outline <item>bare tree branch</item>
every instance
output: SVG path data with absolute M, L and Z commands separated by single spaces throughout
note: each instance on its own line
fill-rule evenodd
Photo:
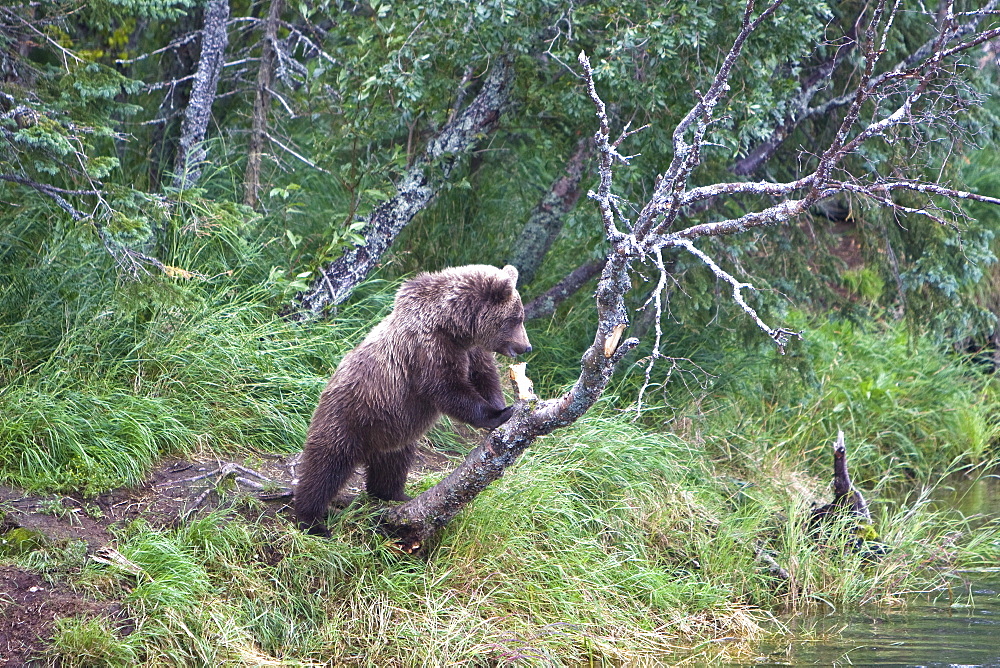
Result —
M 600 180 L 596 189 L 588 195 L 597 203 L 609 248 L 596 289 L 597 331 L 593 342 L 582 356 L 580 376 L 568 392 L 557 399 L 517 401 L 511 420 L 492 432 L 449 477 L 414 499 L 384 513 L 384 530 L 414 550 L 451 519 L 463 506 L 505 470 L 536 438 L 575 421 L 599 399 L 619 361 L 639 343 L 635 338 L 620 339 L 630 320 L 624 296 L 630 291 L 633 264 L 652 261 L 659 275 L 653 298 L 658 318 L 661 310 L 659 295 L 669 280 L 663 253 L 676 248 L 692 255 L 732 288 L 732 300 L 782 349 L 797 332 L 768 325 L 746 301 L 743 292 L 753 286 L 737 279 L 694 243 L 699 239 L 738 233 L 789 222 L 816 203 L 843 192 L 862 197 L 901 213 L 936 214 L 895 202 L 891 193 L 901 190 L 951 202 L 974 201 L 1000 205 L 1000 199 L 901 177 L 886 181 L 872 174 L 850 175 L 847 158 L 875 138 L 891 138 L 896 130 L 918 124 L 951 123 L 959 107 L 950 101 L 949 83 L 931 86 L 934 79 L 951 80 L 955 74 L 945 67 L 947 59 L 968 50 L 964 45 L 978 43 L 993 30 L 979 32 L 956 47 L 948 45 L 954 25 L 944 20 L 935 44 L 924 60 L 913 66 L 913 76 L 881 78 L 875 74 L 900 5 L 877 0 L 858 45 L 865 62 L 831 145 L 816 156 L 813 172 L 788 183 L 729 183 L 691 187 L 688 180 L 702 159 L 701 149 L 715 120 L 712 113 L 728 89 L 727 79 L 746 41 L 781 4 L 776 0 L 754 17 L 754 0 L 748 0 L 740 31 L 709 88 L 673 131 L 675 154 L 668 170 L 657 178 L 654 191 L 633 222 L 624 218 L 613 188 L 615 165 L 629 165 L 629 158 L 618 150 L 630 133 L 627 126 L 614 141 L 605 106 L 597 92 L 589 59 L 581 52 L 579 59 L 588 93 L 595 106 L 598 128 L 594 136 Z M 740 196 L 747 204 L 743 214 L 728 219 L 675 226 L 687 206 L 725 196 Z M 650 362 L 660 359 L 658 334 Z M 915 113 L 917 101 L 923 106 L 920 114 Z M 883 85 L 894 79 L 900 84 Z
M 266 139 L 308 166 L 316 170 L 325 174 L 330 174 L 330 171 L 322 167 L 292 148 L 288 146 L 283 142 L 269 133 L 265 133 Z
M 69 70 L 69 61 L 73 61 L 76 63 L 84 63 L 83 59 L 78 56 L 66 47 L 46 31 L 40 30 L 36 21 L 32 20 L 30 21 L 18 13 L 15 8 L 0 8 L 0 12 L 9 18 L 22 25 L 28 31 L 35 34 L 41 41 L 45 42 L 52 48 L 59 52 L 62 58 L 64 69 Z
M 551 316 L 562 302 L 574 294 L 586 283 L 599 274 L 604 264 L 604 260 L 590 260 L 576 268 L 555 285 L 544 293 L 533 299 L 524 306 L 526 320 L 547 317 Z
M 1000 0 L 990 0 L 982 10 L 966 13 L 973 18 L 968 22 L 956 27 L 952 30 L 937 34 L 926 42 L 893 68 L 873 78 L 870 85 L 871 91 L 895 79 L 903 79 L 918 76 L 923 69 L 936 65 L 941 59 L 954 55 L 995 39 L 998 35 L 996 29 L 976 34 L 973 40 L 961 43 L 949 49 L 947 53 L 934 51 L 936 45 L 945 44 L 975 32 L 985 16 L 995 12 Z M 836 109 L 851 103 L 854 97 L 851 93 L 828 100 L 803 112 L 802 119 L 826 116 Z M 931 55 L 941 56 L 932 61 Z M 943 4 L 952 1 L 943 0 Z
M 834 72 L 846 59 L 856 45 L 858 22 L 852 22 L 833 54 L 817 66 L 811 75 L 802 85 L 799 92 L 789 103 L 790 110 L 784 121 L 776 127 L 770 136 L 748 152 L 746 156 L 734 164 L 731 170 L 735 175 L 746 176 L 755 172 L 772 157 L 782 143 L 809 115 L 809 105 L 812 100 L 830 81 Z
M 134 277 L 142 273 L 147 273 L 146 266 L 152 266 L 165 273 L 169 273 L 170 269 L 156 258 L 124 245 L 111 237 L 95 215 L 81 211 L 72 205 L 63 195 L 78 196 L 96 196 L 99 202 L 98 206 L 107 207 L 103 200 L 103 193 L 96 189 L 65 189 L 34 181 L 21 176 L 10 174 L 0 174 L 0 180 L 26 186 L 48 197 L 76 221 L 87 220 L 92 226 L 105 249 L 125 275 Z
M 801 338 L 801 334 L 793 331 L 781 328 L 774 329 L 763 322 L 757 313 L 745 300 L 742 293 L 742 289 L 754 289 L 751 284 L 737 281 L 734 277 L 722 269 L 707 255 L 695 247 L 690 240 L 681 240 L 678 244 L 700 259 L 717 277 L 729 283 L 733 288 L 732 299 L 743 310 L 750 315 L 761 330 L 768 334 L 777 345 L 780 352 L 784 353 L 785 348 L 792 336 Z
M 858 22 L 854 22 L 845 33 L 832 57 L 821 63 L 803 84 L 798 95 L 789 104 L 790 112 L 783 123 L 776 127 L 771 136 L 750 150 L 747 155 L 732 166 L 732 173 L 745 176 L 756 172 L 775 152 L 784 140 L 805 120 L 816 117 L 823 117 L 839 108 L 850 104 L 854 97 L 853 93 L 832 98 L 815 106 L 809 106 L 812 100 L 831 80 L 835 71 L 847 62 L 847 58 L 856 46 Z M 976 33 L 985 17 L 996 14 L 1000 0 L 990 0 L 983 8 L 957 15 L 968 20 L 961 24 L 954 22 L 922 44 L 890 70 L 874 78 L 872 86 L 880 86 L 895 78 L 903 78 L 914 75 L 912 68 L 926 61 L 941 43 L 950 43 Z M 976 36 L 974 42 L 958 44 L 955 48 L 964 51 L 992 39 L 988 32 Z M 951 0 L 942 0 L 941 6 L 947 7 Z
M 715 108 L 730 89 L 728 78 L 740 55 L 747 39 L 761 24 L 777 10 L 783 0 L 775 0 L 755 19 L 751 19 L 755 3 L 750 0 L 746 6 L 740 31 L 720 67 L 709 89 L 678 124 L 673 131 L 674 156 L 666 172 L 658 178 L 653 195 L 640 212 L 635 223 L 635 235 L 640 241 L 655 228 L 660 232 L 672 226 L 681 209 L 681 197 L 692 171 L 701 162 L 701 146 Z M 689 131 L 693 136 L 687 138 Z
M 127 59 L 116 59 L 114 62 L 119 65 L 128 65 L 140 62 L 154 55 L 177 49 L 198 39 L 199 33 L 193 32 L 173 40 L 168 44 L 162 48 Z
M 95 190 L 68 190 L 37 182 L 27 178 L 12 174 L 0 174 L 0 180 L 11 182 L 26 186 L 50 198 L 61 208 L 65 211 L 75 220 L 80 220 L 88 216 L 69 203 L 62 195 L 95 195 L 99 192 Z

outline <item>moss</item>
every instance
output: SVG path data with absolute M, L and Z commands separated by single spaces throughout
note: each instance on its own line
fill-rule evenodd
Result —
M 38 549 L 46 543 L 46 537 L 40 532 L 22 527 L 17 527 L 6 532 L 0 538 L 0 557 L 21 555 Z

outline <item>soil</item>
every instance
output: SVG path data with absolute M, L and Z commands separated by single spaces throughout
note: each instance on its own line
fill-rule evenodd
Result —
M 44 651 L 46 638 L 50 636 L 55 619 L 74 616 L 113 615 L 117 614 L 119 607 L 116 602 L 98 601 L 86 598 L 74 592 L 64 585 L 53 585 L 46 582 L 42 576 L 11 566 L 0 566 L 0 666 L 9 667 L 28 665 L 29 658 L 37 657 Z
M 113 538 L 109 528 L 140 518 L 154 526 L 170 527 L 191 513 L 229 505 L 241 495 L 250 494 L 264 501 L 272 521 L 290 521 L 291 490 L 298 458 L 264 454 L 239 460 L 198 458 L 164 461 L 153 471 L 145 484 L 134 488 L 119 488 L 89 500 L 81 497 L 32 495 L 0 484 L 0 538 L 12 529 L 24 528 L 41 535 L 48 545 L 63 545 L 77 540 L 85 545 L 86 559 L 101 559 L 103 548 L 110 548 Z M 42 575 L 10 564 L 12 556 L 0 554 L 0 644 L 0 668 L 40 665 L 58 618 L 103 615 L 121 617 L 121 607 L 118 601 L 99 600 L 73 589 L 67 575 L 53 574 Z M 428 447 L 421 447 L 410 473 L 411 479 L 454 466 L 451 458 Z M 364 489 L 361 469 L 357 470 L 333 505 L 346 505 Z M 115 626 L 128 628 L 127 619 Z

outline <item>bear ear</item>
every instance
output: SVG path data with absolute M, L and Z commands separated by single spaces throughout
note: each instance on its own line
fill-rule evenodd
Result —
M 510 276 L 512 285 L 512 286 L 516 288 L 518 276 L 518 272 L 517 268 L 512 265 L 506 265 L 502 270 Z
M 484 290 L 486 299 L 491 303 L 498 304 L 502 304 L 511 299 L 514 288 L 513 282 L 499 277 L 490 277 L 486 279 Z

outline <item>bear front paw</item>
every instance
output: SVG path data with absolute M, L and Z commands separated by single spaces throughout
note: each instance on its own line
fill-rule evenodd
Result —
M 496 417 L 492 420 L 488 428 L 493 429 L 507 422 L 513 414 L 514 406 L 510 405 L 501 409 Z
M 320 524 L 299 523 L 299 528 L 310 535 L 326 538 L 331 538 L 331 533 L 327 526 Z

